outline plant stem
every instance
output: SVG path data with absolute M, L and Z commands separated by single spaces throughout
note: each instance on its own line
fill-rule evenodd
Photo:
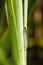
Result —
M 27 64 L 26 60 L 27 62 L 27 50 L 26 52 L 27 46 L 27 19 L 28 7 L 28 0 L 24 0 L 24 39 L 25 51 L 25 65 Z
M 15 65 L 25 65 L 24 62 L 25 64 L 24 59 L 24 47 L 23 34 L 23 18 L 22 5 L 22 0 L 17 0 L 19 1 L 15 0 L 7 0 L 7 7 L 8 11 L 9 23 L 9 28 L 10 32 L 9 30 L 10 33 L 12 45 L 12 51 L 13 57 L 16 63 Z

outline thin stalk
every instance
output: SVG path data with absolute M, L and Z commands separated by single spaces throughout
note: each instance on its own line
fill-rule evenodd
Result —
M 5 8 L 7 20 L 8 27 L 9 25 L 9 21 L 7 9 L 7 5 L 5 1 Z
M 26 52 L 27 46 L 27 19 L 28 7 L 28 0 L 24 0 L 24 39 L 25 51 L 25 65 L 27 64 L 26 60 L 27 62 L 27 50 Z
M 27 19 L 28 7 L 28 0 L 24 0 L 24 28 L 25 26 L 27 30 Z

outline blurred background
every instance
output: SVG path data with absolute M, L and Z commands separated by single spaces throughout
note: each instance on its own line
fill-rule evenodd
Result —
M 28 20 L 27 24 L 28 34 L 28 44 L 27 47 L 28 45 L 27 50 L 27 65 L 43 65 L 43 0 L 28 0 Z

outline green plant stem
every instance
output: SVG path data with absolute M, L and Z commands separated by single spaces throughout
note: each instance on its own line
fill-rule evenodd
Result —
M 16 63 L 14 64 L 17 65 L 24 65 L 25 61 L 24 63 L 24 48 L 23 35 L 23 17 L 22 13 L 23 15 L 22 10 L 22 0 L 17 0 L 19 1 L 15 0 L 7 0 L 7 7 L 8 11 L 9 23 L 9 28 L 10 32 L 9 30 L 10 33 L 12 45 L 12 51 L 13 57 Z
M 27 50 L 27 18 L 28 14 L 27 16 L 28 10 L 28 0 L 24 0 L 24 41 L 25 53 L 25 65 L 27 65 L 27 61 L 26 63 L 27 59 L 27 53 L 26 48 Z

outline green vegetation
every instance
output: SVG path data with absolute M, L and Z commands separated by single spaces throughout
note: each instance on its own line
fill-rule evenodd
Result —
M 0 9 L 0 15 L 1 13 L 0 18 L 0 65 L 2 64 L 3 65 L 25 65 L 25 59 L 24 56 L 25 58 L 24 51 L 24 43 L 23 30 L 23 4 L 22 0 L 17 0 L 19 1 L 15 0 L 3 0 L 5 1 L 2 0 L 2 7 Z M 0 2 L 1 2 L 1 1 L 0 0 Z

